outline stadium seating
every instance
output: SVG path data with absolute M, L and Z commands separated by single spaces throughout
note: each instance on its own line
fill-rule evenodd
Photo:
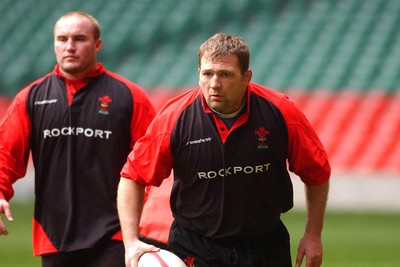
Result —
M 0 94 L 11 97 L 28 82 L 41 76 L 52 69 L 55 63 L 53 52 L 52 33 L 54 23 L 59 16 L 71 10 L 80 10 L 93 14 L 102 24 L 104 47 L 99 56 L 107 68 L 127 77 L 144 87 L 151 95 L 157 106 L 180 90 L 197 84 L 197 49 L 204 40 L 216 32 L 227 32 L 241 36 L 249 43 L 251 50 L 251 67 L 255 73 L 252 80 L 288 94 L 299 107 L 303 109 L 321 137 L 336 170 L 355 170 L 400 172 L 400 78 L 400 32 L 397 28 L 400 22 L 400 1 L 352 0 L 341 1 L 239 0 L 232 1 L 176 0 L 153 1 L 149 0 L 87 1 L 74 0 L 62 1 L 28 0 L 24 1 L 2 0 L 0 4 L 0 87 Z
M 203 1 L 199 0 L 129 1 L 83 1 L 73 0 L 56 3 L 28 0 L 23 2 L 4 0 L 0 3 L 1 27 L 0 32 L 0 46 L 2 50 L 0 64 L 7 67 L 2 69 L 0 79 L 0 92 L 12 94 L 32 78 L 39 77 L 45 71 L 51 70 L 55 62 L 52 53 L 52 28 L 56 19 L 65 12 L 79 9 L 95 15 L 99 20 L 103 29 L 104 49 L 100 56 L 102 60 L 108 67 L 149 88 L 161 85 L 180 87 L 196 84 L 196 71 L 183 71 L 197 68 L 196 50 L 203 40 L 216 32 L 223 31 L 243 36 L 250 44 L 252 51 L 251 67 L 255 70 L 254 80 L 280 90 L 291 88 L 341 90 L 345 88 L 368 90 L 375 88 L 386 90 L 396 90 L 400 81 L 399 73 L 400 65 L 396 59 L 400 52 L 399 46 L 400 38 L 397 28 L 400 17 L 400 2 L 395 0 L 379 1 L 372 0 L 320 1 L 259 0 L 249 1 Z
M 354 90 L 343 90 L 339 92 L 325 91 L 317 91 L 313 92 L 294 90 L 286 92 L 292 99 L 305 113 L 319 135 L 326 149 L 335 172 L 351 171 L 365 173 L 370 173 L 378 171 L 389 173 L 400 173 L 400 91 L 388 94 L 383 91 L 373 90 L 362 92 Z

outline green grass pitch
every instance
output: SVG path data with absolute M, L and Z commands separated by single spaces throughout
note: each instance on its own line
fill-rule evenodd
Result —
M 324 245 L 324 257 L 322 266 L 331 267 L 369 267 L 367 266 L 391 267 L 400 266 L 400 213 L 344 212 L 328 211 L 326 215 L 323 237 Z M 0 267 L 41 267 L 40 258 L 32 256 L 31 225 L 32 203 L 18 203 L 11 202 L 12 211 L 15 221 L 11 223 L 6 221 L 9 231 L 9 236 L 0 236 Z M 305 216 L 304 212 L 295 210 L 283 215 L 283 219 L 291 234 L 292 254 L 292 258 L 295 259 L 298 242 L 303 232 L 304 226 Z M 4 215 L 2 217 L 3 223 L 5 220 Z

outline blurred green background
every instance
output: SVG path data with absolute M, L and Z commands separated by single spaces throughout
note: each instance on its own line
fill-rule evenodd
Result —
M 179 88 L 197 85 L 197 50 L 200 44 L 216 32 L 226 32 L 241 36 L 249 43 L 251 50 L 251 63 L 254 73 L 254 81 L 282 90 L 293 87 L 313 90 L 320 88 L 339 91 L 348 88 L 367 90 L 378 88 L 387 91 L 398 90 L 399 80 L 400 33 L 398 29 L 400 14 L 400 2 L 396 0 L 242 0 L 165 0 L 161 1 L 143 0 L 89 1 L 73 0 L 63 1 L 41 0 L 0 0 L 0 47 L 2 52 L 0 56 L 0 93 L 13 95 L 25 84 L 52 70 L 55 63 L 52 32 L 54 24 L 59 17 L 68 11 L 79 10 L 90 13 L 98 19 L 102 27 L 103 50 L 100 54 L 100 58 L 108 68 L 135 81 L 149 90 L 156 86 Z
M 316 130 L 327 150 L 333 169 L 330 196 L 324 234 L 325 253 L 323 266 L 400 266 L 400 199 L 397 192 L 400 184 L 400 57 L 400 0 L 394 0 L 188 0 L 124 0 L 106 1 L 0 0 L 0 120 L 14 95 L 30 82 L 51 71 L 55 64 L 52 30 L 57 19 L 66 12 L 80 10 L 94 15 L 101 23 L 104 46 L 98 57 L 107 68 L 130 79 L 144 88 L 157 108 L 182 90 L 197 85 L 197 51 L 200 44 L 214 33 L 225 32 L 241 36 L 248 42 L 251 50 L 251 67 L 254 73 L 253 81 L 287 94 L 306 115 Z M 0 267 L 40 267 L 40 259 L 32 257 L 31 224 L 33 191 L 31 174 L 26 184 L 17 182 L 16 197 L 11 201 L 15 222 L 7 224 L 11 234 L 0 237 Z M 292 236 L 293 257 L 304 226 L 305 219 L 301 184 L 295 184 L 295 210 L 283 216 Z

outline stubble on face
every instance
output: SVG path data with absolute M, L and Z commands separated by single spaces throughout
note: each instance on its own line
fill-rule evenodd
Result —
M 250 71 L 244 75 L 242 73 L 240 69 L 237 56 L 232 54 L 224 55 L 212 58 L 205 54 L 201 60 L 201 65 L 199 69 L 199 85 L 202 91 L 204 97 L 209 107 L 218 112 L 223 114 L 227 114 L 235 112 L 240 109 L 243 103 L 248 82 L 251 75 Z

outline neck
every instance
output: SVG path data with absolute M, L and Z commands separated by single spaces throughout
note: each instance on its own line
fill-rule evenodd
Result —
M 245 101 L 243 101 L 243 103 L 240 108 L 236 111 L 231 113 L 225 114 L 227 113 L 223 113 L 216 111 L 210 107 L 209 108 L 220 117 L 223 118 L 227 119 L 236 117 L 242 110 L 245 104 Z
M 72 81 L 81 80 L 79 81 L 86 80 L 87 80 L 88 76 L 89 76 L 92 74 L 96 73 L 96 71 L 99 68 L 97 62 L 96 64 L 92 66 L 92 67 L 81 72 L 73 73 L 66 71 L 60 67 L 59 70 L 62 76 L 67 79 Z

